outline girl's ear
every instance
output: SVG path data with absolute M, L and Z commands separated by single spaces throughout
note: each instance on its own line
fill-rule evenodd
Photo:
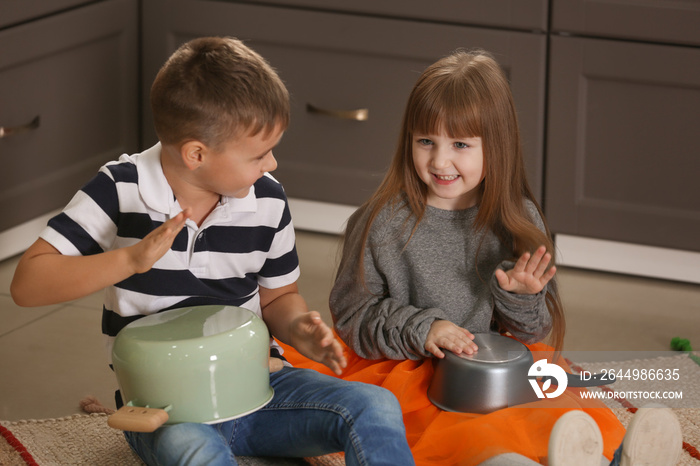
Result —
M 183 144 L 180 149 L 180 154 L 186 167 L 191 170 L 194 170 L 200 167 L 204 161 L 207 148 L 201 141 L 191 140 Z

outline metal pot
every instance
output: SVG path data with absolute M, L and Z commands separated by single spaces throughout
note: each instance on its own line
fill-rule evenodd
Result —
M 528 380 L 528 371 L 534 362 L 532 354 L 526 346 L 511 338 L 495 334 L 475 334 L 474 342 L 478 345 L 478 351 L 472 355 L 458 355 L 445 350 L 445 357 L 436 361 L 434 374 L 428 392 L 428 396 L 432 403 L 445 411 L 477 413 L 486 414 L 499 409 L 538 400 Z
M 138 319 L 121 330 L 114 341 L 112 356 L 113 364 L 125 406 L 109 418 L 109 425 L 123 430 L 152 431 L 163 423 L 170 424 L 185 422 L 216 423 L 242 416 L 261 408 L 271 400 L 274 392 L 269 383 L 269 333 L 263 321 L 249 310 L 231 306 L 197 306 L 166 311 Z

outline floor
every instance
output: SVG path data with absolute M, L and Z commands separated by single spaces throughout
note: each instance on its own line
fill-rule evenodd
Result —
M 96 396 L 104 405 L 112 407 L 116 382 L 107 365 L 100 332 L 101 298 L 98 294 L 65 304 L 35 308 L 20 308 L 13 303 L 9 293 L 9 286 L 18 258 L 0 261 L 0 420 L 11 420 L 54 418 L 79 413 L 78 401 L 88 395 Z M 700 285 L 695 285 L 571 269 L 560 269 L 558 275 L 567 317 L 567 335 L 564 349 L 579 354 L 590 354 L 592 360 L 615 360 L 628 358 L 620 356 L 645 351 L 668 351 L 671 337 L 680 336 L 700 348 Z M 298 246 L 302 269 L 299 285 L 311 308 L 320 311 L 330 324 L 327 300 L 337 259 L 338 236 L 299 231 Z

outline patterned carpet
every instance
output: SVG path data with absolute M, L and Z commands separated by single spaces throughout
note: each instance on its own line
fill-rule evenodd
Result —
M 596 373 L 604 371 L 612 372 L 621 377 L 612 385 L 590 390 L 612 409 L 623 424 L 627 425 L 636 409 L 652 401 L 661 401 L 674 410 L 682 425 L 684 438 L 684 450 L 679 465 L 700 466 L 700 369 L 698 354 L 679 353 L 675 356 L 602 363 L 571 362 L 572 369 L 580 372 L 585 371 Z M 106 413 L 93 413 L 46 420 L 0 421 L 0 465 L 9 466 L 35 465 L 48 466 L 68 465 L 141 466 L 141 462 L 132 452 L 125 441 L 122 433 L 109 427 Z M 296 466 L 301 465 L 324 466 L 341 466 L 345 464 L 341 454 L 299 460 L 274 458 L 238 458 L 242 466 Z M 676 399 L 653 400 L 645 398 L 642 393 L 675 393 Z M 646 374 L 643 381 L 640 374 Z M 654 380 L 650 380 L 652 371 Z
M 587 371 L 591 373 L 609 372 L 619 376 L 614 384 L 591 389 L 590 393 L 598 393 L 602 401 L 613 410 L 620 421 L 627 427 L 634 413 L 638 408 L 650 403 L 661 403 L 673 409 L 679 420 L 683 431 L 683 453 L 678 465 L 700 466 L 700 388 L 700 354 L 696 353 L 678 353 L 672 356 L 614 362 L 570 363 L 571 367 L 578 372 Z M 656 397 L 666 397 L 661 399 L 651 397 L 652 393 Z
M 142 462 L 130 449 L 121 431 L 110 428 L 107 424 L 108 413 L 94 413 L 92 414 L 76 415 L 55 419 L 10 421 L 0 421 L 0 466 L 11 466 L 37 465 L 44 466 L 83 465 L 96 466 L 143 466 Z M 341 466 L 345 464 L 341 453 L 319 457 L 303 459 L 236 457 L 240 466 Z

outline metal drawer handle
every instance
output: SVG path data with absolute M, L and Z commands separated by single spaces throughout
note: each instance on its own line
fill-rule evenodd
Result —
M 352 110 L 343 110 L 323 109 L 307 103 L 306 108 L 307 112 L 316 114 L 320 114 L 342 119 L 360 121 L 367 121 L 369 112 L 368 108 L 363 108 Z
M 12 127 L 4 127 L 0 126 L 0 139 L 36 129 L 40 126 L 40 116 L 36 116 L 32 121 L 26 124 L 18 126 Z

